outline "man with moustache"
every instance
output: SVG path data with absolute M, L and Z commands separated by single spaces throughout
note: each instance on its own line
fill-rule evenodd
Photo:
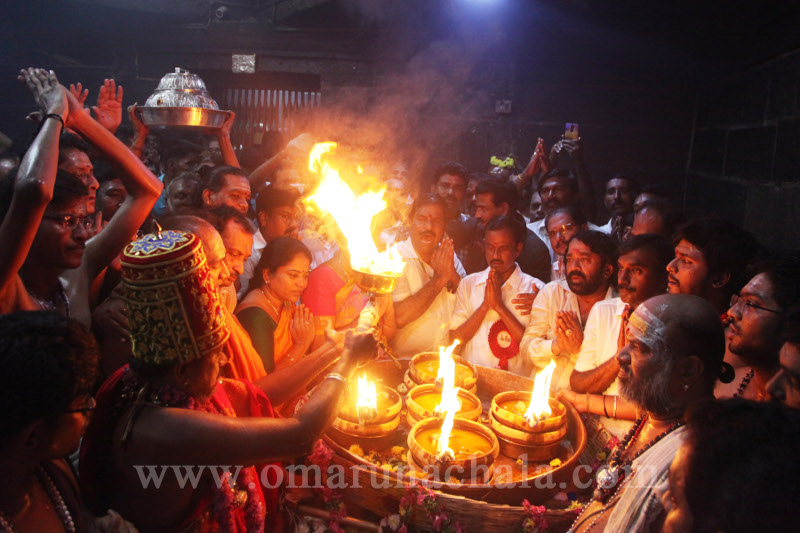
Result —
M 633 205 L 639 189 L 638 181 L 627 175 L 617 175 L 607 181 L 604 190 L 604 204 L 610 215 L 609 221 L 599 229 L 615 238 L 618 242 L 622 241 L 627 229 L 632 222 L 631 218 L 634 212 Z
M 593 306 L 586 323 L 582 345 L 570 379 L 570 388 L 574 392 L 567 397 L 580 411 L 598 416 L 600 422 L 616 436 L 621 437 L 628 431 L 635 416 L 623 416 L 627 414 L 633 414 L 633 410 L 621 405 L 622 400 L 616 397 L 619 389 L 619 365 L 615 355 L 626 343 L 625 331 L 630 313 L 643 302 L 666 291 L 666 265 L 672 258 L 672 247 L 666 239 L 659 235 L 637 235 L 620 245 L 618 264 L 618 285 L 619 297 L 601 301 Z
M 401 275 L 392 294 L 396 322 L 398 330 L 389 342 L 395 354 L 403 357 L 426 351 L 437 350 L 439 346 L 448 344 L 449 326 L 455 303 L 455 291 L 465 272 L 454 252 L 452 240 L 444 236 L 447 205 L 437 194 L 427 193 L 416 199 L 409 215 L 409 238 L 398 244 L 397 250 L 406 262 Z
M 579 187 L 578 180 L 567 171 L 562 169 L 554 169 L 542 176 L 539 181 L 537 190 L 541 198 L 543 210 L 546 216 L 556 209 L 567 206 L 579 206 L 581 197 Z M 558 258 L 552 247 L 545 224 L 546 218 L 529 223 L 528 228 L 545 243 L 551 255 L 551 262 L 555 262 Z M 598 226 L 588 223 L 589 230 L 601 231 Z
M 228 310 L 233 312 L 237 304 L 236 282 L 243 273 L 245 263 L 250 256 L 253 243 L 253 236 L 255 229 L 250 220 L 238 211 L 228 206 L 220 206 L 206 212 L 204 217 L 212 223 L 221 236 L 226 251 L 224 261 L 228 271 L 228 275 L 219 287 L 220 299 Z
M 759 251 L 757 242 L 750 234 L 730 222 L 708 218 L 694 221 L 680 227 L 673 241 L 675 248 L 675 258 L 667 265 L 668 277 L 668 291 L 673 294 L 692 294 L 705 298 L 722 314 L 727 310 L 731 296 L 737 293 L 745 284 L 749 278 L 747 269 L 756 259 Z
M 757 274 L 742 288 L 741 292 L 731 297 L 731 306 L 727 313 L 729 319 L 725 331 L 728 351 L 740 359 L 744 367 L 749 367 L 738 383 L 734 396 L 761 401 L 766 399 L 767 384 L 780 369 L 781 331 L 784 324 L 786 311 L 800 306 L 800 259 L 795 255 L 781 255 L 765 263 Z M 718 390 L 717 397 L 725 395 Z
M 250 280 L 265 248 L 267 243 L 272 239 L 283 236 L 289 236 L 297 238 L 299 223 L 299 209 L 297 203 L 301 194 L 294 189 L 284 189 L 269 185 L 261 190 L 256 199 L 256 218 L 259 230 L 254 234 L 251 254 L 244 264 L 243 273 L 239 276 L 241 287 L 238 292 L 240 300 L 248 292 Z
M 567 276 L 565 280 L 550 282 L 540 290 L 533 303 L 530 322 L 520 343 L 520 352 L 531 359 L 535 367 L 542 369 L 553 359 L 557 366 L 550 386 L 554 391 L 569 387 L 569 379 L 583 340 L 583 328 L 591 309 L 597 302 L 614 297 L 615 291 L 618 253 L 615 241 L 606 234 L 591 230 L 578 232 L 568 243 L 566 254 Z
M 483 245 L 484 241 L 484 230 L 487 224 L 492 218 L 503 215 L 523 217 L 517 213 L 519 193 L 510 182 L 491 179 L 478 183 L 475 192 L 475 202 L 476 206 L 475 219 L 479 222 L 476 230 L 472 235 L 466 256 L 462 255 L 466 262 L 462 261 L 467 272 L 472 273 L 486 269 L 488 265 Z M 524 273 L 545 282 L 550 281 L 550 269 L 549 252 L 538 237 L 531 231 L 526 229 L 522 249 L 516 261 Z
M 519 355 L 519 344 L 531 315 L 515 307 L 516 296 L 521 293 L 535 293 L 544 286 L 543 282 L 524 273 L 516 262 L 522 250 L 527 229 L 521 216 L 514 217 L 501 215 L 488 220 L 484 232 L 486 261 L 489 266 L 484 271 L 470 275 L 462 279 L 457 291 L 455 310 L 450 325 L 450 340 L 460 339 L 463 344 L 460 353 L 467 361 L 491 368 L 495 367 L 525 376 L 530 376 L 532 366 L 529 358 Z
M 557 260 L 552 263 L 551 270 L 551 281 L 561 280 L 565 278 L 564 265 L 564 257 L 569 240 L 580 231 L 588 229 L 588 223 L 582 211 L 576 206 L 566 206 L 555 209 L 545 217 L 545 224 L 549 241 L 552 249 L 557 256 Z
M 638 407 L 640 416 L 631 431 L 612 453 L 607 467 L 601 468 L 596 476 L 598 484 L 591 501 L 569 530 L 576 533 L 590 531 L 627 532 L 658 531 L 666 513 L 659 497 L 668 485 L 669 466 L 685 437 L 684 421 L 688 410 L 713 398 L 713 387 L 720 374 L 724 349 L 724 341 L 716 309 L 702 298 L 688 295 L 662 295 L 650 299 L 639 305 L 632 315 L 627 330 L 627 344 L 618 354 L 620 388 L 623 396 Z
M 469 174 L 466 168 L 461 164 L 454 162 L 448 162 L 441 165 L 435 170 L 431 192 L 438 194 L 443 200 L 446 206 L 446 211 L 445 215 L 448 222 L 455 221 L 465 222 L 468 218 L 462 211 L 469 179 Z

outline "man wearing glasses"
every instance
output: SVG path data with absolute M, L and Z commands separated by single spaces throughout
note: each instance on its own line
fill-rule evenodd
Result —
M 739 358 L 749 369 L 738 385 L 737 396 L 757 400 L 766 400 L 766 385 L 779 370 L 779 353 L 782 342 L 781 332 L 784 321 L 785 310 L 793 308 L 800 303 L 800 265 L 795 257 L 779 257 L 767 263 L 745 286 L 739 294 L 732 295 L 730 308 L 727 313 L 729 318 L 726 328 L 726 341 L 728 350 Z

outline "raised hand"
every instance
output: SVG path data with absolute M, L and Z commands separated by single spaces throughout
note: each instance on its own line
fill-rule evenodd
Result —
M 33 94 L 36 103 L 44 114 L 58 114 L 66 122 L 69 113 L 68 94 L 66 90 L 58 81 L 54 72 L 43 69 L 35 68 L 22 69 L 17 79 L 26 84 L 26 85 Z
M 563 352 L 574 354 L 579 352 L 583 341 L 583 332 L 576 313 L 569 311 L 558 311 L 556 319 L 556 331 L 559 342 L 559 346 Z
M 83 106 L 89 94 L 89 90 L 83 88 L 80 82 L 76 85 L 70 83 L 69 91 L 76 99 Z
M 377 355 L 377 340 L 374 335 L 374 330 L 369 332 L 361 333 L 357 333 L 353 330 L 348 330 L 345 337 L 343 357 L 349 358 L 351 362 L 358 364 L 364 364 L 374 359 Z
M 534 300 L 538 292 L 537 287 L 533 286 L 530 293 L 521 293 L 517 294 L 515 298 L 511 302 L 517 310 L 521 310 L 523 315 L 529 315 L 531 311 Z
M 225 121 L 220 128 L 219 135 L 225 136 L 229 138 L 231 133 L 235 118 L 236 114 L 232 111 L 228 111 L 228 116 Z
M 488 308 L 496 311 L 503 305 L 501 288 L 498 277 L 495 271 L 490 269 L 488 275 L 485 288 L 484 299 L 484 303 Z
M 97 105 L 92 108 L 96 121 L 113 134 L 122 122 L 122 111 L 123 89 L 121 85 L 117 87 L 113 79 L 104 79 L 104 85 L 100 87 L 97 100 Z

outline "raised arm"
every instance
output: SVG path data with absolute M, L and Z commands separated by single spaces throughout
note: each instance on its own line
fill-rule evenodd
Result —
M 106 227 L 96 236 L 88 241 L 81 268 L 91 282 L 122 250 L 135 234 L 147 217 L 164 187 L 144 164 L 120 141 L 104 127 L 84 112 L 70 113 L 74 118 L 71 126 L 90 142 L 120 170 L 120 178 L 128 193 L 126 200 Z M 68 94 L 70 111 L 80 110 L 80 104 L 73 96 Z
M 166 464 L 218 464 L 220 460 L 230 464 L 251 465 L 300 455 L 310 450 L 314 442 L 334 419 L 339 410 L 343 394 L 359 363 L 368 361 L 375 355 L 376 343 L 371 334 L 348 335 L 341 358 L 332 369 L 332 374 L 339 376 L 346 381 L 333 377 L 323 380 L 305 404 L 297 410 L 294 417 L 285 419 L 267 418 L 230 418 L 181 409 L 150 409 L 142 413 L 134 430 L 134 437 L 148 443 L 140 449 L 157 450 L 158 458 Z M 204 446 L 196 446 L 201 441 Z
M 37 104 L 45 117 L 40 130 L 21 162 L 16 177 L 10 207 L 0 225 L 0 301 L 11 303 L 10 292 L 17 279 L 17 274 L 26 258 L 46 208 L 52 198 L 58 163 L 58 145 L 62 124 L 57 115 L 66 122 L 70 120 L 66 89 L 60 85 L 54 73 L 46 70 L 29 68 L 21 71 L 18 79 L 27 85 L 33 94 Z M 9 312 L 4 305 L 0 305 L 0 309 Z
M 235 117 L 235 112 L 230 111 L 228 117 L 221 128 L 217 133 L 217 137 L 222 155 L 223 161 L 227 165 L 239 168 L 240 166 L 231 141 L 230 136 Z

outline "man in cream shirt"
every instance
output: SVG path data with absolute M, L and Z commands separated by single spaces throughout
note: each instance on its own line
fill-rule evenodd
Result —
M 566 279 L 549 283 L 538 293 L 533 303 L 530 322 L 520 343 L 520 352 L 530 359 L 536 369 L 542 369 L 553 359 L 557 366 L 551 382 L 552 392 L 569 386 L 569 380 L 583 340 L 583 329 L 591 309 L 599 301 L 614 297 L 617 267 L 617 249 L 615 241 L 607 235 L 593 230 L 583 230 L 569 241 L 565 255 Z
M 502 215 L 491 219 L 484 230 L 485 256 L 489 267 L 485 270 L 469 275 L 462 280 L 457 291 L 455 312 L 450 323 L 450 338 L 462 340 L 461 356 L 471 363 L 493 368 L 499 368 L 528 377 L 532 369 L 532 362 L 519 352 L 519 344 L 530 318 L 530 309 L 521 309 L 513 301 L 522 293 L 535 293 L 544 286 L 543 282 L 522 272 L 516 261 L 522 250 L 526 236 L 525 220 L 515 212 L 510 216 Z
M 446 208 L 442 199 L 432 192 L 420 196 L 413 204 L 409 220 L 410 238 L 398 244 L 397 249 L 406 262 L 401 276 L 392 294 L 398 330 L 389 343 L 396 356 L 406 357 L 427 351 L 437 351 L 439 346 L 448 344 L 449 326 L 455 302 L 455 291 L 465 271 L 455 255 L 452 240 L 444 237 Z

